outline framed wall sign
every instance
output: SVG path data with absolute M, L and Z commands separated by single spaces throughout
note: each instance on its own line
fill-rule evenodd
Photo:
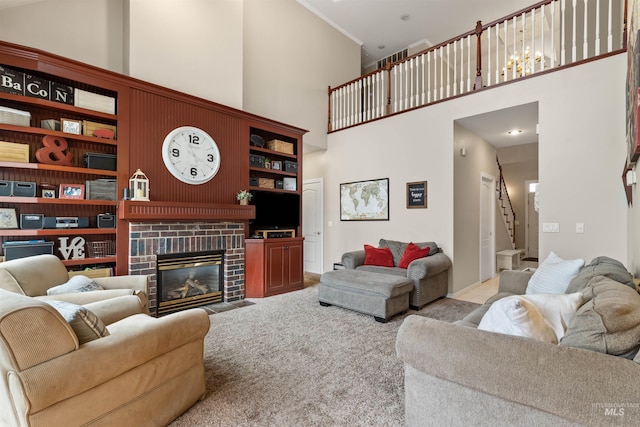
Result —
M 59 193 L 59 199 L 84 199 L 85 189 L 85 184 L 60 184 Z
M 427 181 L 421 181 L 419 182 L 410 182 L 406 184 L 406 195 L 407 199 L 406 204 L 407 208 L 427 208 Z
M 389 220 L 389 178 L 363 181 L 340 184 L 340 221 L 384 220 Z
M 18 228 L 17 218 L 16 214 L 16 210 L 12 208 L 0 208 L 0 229 L 14 229 Z
M 61 121 L 61 128 L 62 132 L 74 134 L 79 135 L 82 133 L 82 125 L 81 121 L 62 118 Z

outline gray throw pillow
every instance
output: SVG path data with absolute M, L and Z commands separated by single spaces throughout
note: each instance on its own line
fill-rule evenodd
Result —
M 567 346 L 581 348 L 633 359 L 638 351 L 640 340 L 640 296 L 636 291 L 625 285 L 604 276 L 599 276 L 592 279 L 583 290 L 584 295 L 589 300 L 579 308 L 559 344 Z
M 82 306 L 63 301 L 53 300 L 46 300 L 46 302 L 59 312 L 72 328 L 78 338 L 79 345 L 102 337 L 108 336 L 109 332 L 104 324 L 94 313 Z
M 57 295 L 81 292 L 85 292 L 99 290 L 104 290 L 104 288 L 88 277 L 81 275 L 77 275 L 71 277 L 66 283 L 47 289 L 47 295 Z

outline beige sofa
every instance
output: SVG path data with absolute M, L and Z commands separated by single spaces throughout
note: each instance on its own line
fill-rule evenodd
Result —
M 205 395 L 203 354 L 204 338 L 210 327 L 208 314 L 203 309 L 192 309 L 157 318 L 148 315 L 145 296 L 146 278 L 137 276 L 97 279 L 107 290 L 101 290 L 51 296 L 39 295 L 51 285 L 65 283 L 67 273 L 61 263 L 47 256 L 16 260 L 0 264 L 0 302 L 0 426 L 66 426 L 85 425 L 108 426 L 165 426 Z
M 118 276 L 91 279 L 105 289 L 86 292 L 71 293 L 63 295 L 47 296 L 47 290 L 55 286 L 61 285 L 69 281 L 70 277 L 66 268 L 59 258 L 53 255 L 45 254 L 8 261 L 0 263 L 0 288 L 23 295 L 34 297 L 40 299 L 55 299 L 81 305 L 125 295 L 137 295 L 146 310 L 148 304 L 147 291 L 148 276 L 142 275 Z
M 569 286 L 567 293 L 582 292 L 586 298 L 559 344 L 550 344 L 526 338 L 475 329 L 492 303 L 506 296 L 525 292 L 531 272 L 504 271 L 500 277 L 499 293 L 460 322 L 452 324 L 414 315 L 406 318 L 398 333 L 396 346 L 398 357 L 405 365 L 405 424 L 409 426 L 426 425 L 481 425 L 504 426 L 557 425 L 640 425 L 640 352 L 640 297 L 633 287 L 630 273 L 618 268 L 607 257 L 599 257 L 583 268 Z

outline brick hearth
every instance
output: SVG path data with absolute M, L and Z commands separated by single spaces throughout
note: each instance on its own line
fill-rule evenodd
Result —
M 245 244 L 244 240 L 245 230 L 244 223 L 222 222 L 129 222 L 130 255 L 129 260 L 129 274 L 144 274 L 149 276 L 149 308 L 152 314 L 156 314 L 157 306 L 157 294 L 156 255 L 213 250 L 225 250 L 224 263 L 224 279 L 223 302 L 242 301 L 245 297 Z

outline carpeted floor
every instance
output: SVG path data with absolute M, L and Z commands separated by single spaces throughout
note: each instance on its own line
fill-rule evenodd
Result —
M 174 427 L 189 426 L 403 426 L 404 420 L 403 366 L 395 356 L 395 340 L 398 329 L 406 315 L 416 314 L 447 321 L 458 320 L 475 308 L 477 304 L 449 299 L 442 299 L 428 305 L 418 312 L 411 310 L 382 324 L 371 317 L 336 307 L 320 307 L 317 298 L 317 286 L 311 286 L 299 291 L 263 299 L 251 299 L 254 304 L 211 315 L 211 329 L 205 341 L 205 365 L 206 397 L 170 425 Z

